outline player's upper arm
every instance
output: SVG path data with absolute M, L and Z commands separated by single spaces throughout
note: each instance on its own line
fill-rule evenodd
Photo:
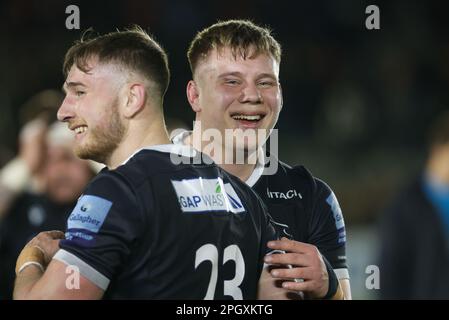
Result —
M 346 232 L 343 214 L 336 196 L 330 187 L 321 180 L 316 179 L 317 186 L 316 195 L 316 199 L 310 228 L 312 231 L 310 238 L 310 243 L 316 245 L 320 251 L 330 263 L 336 274 L 346 300 L 351 300 L 351 294 L 349 276 L 346 260 Z
M 307 242 L 317 246 L 320 251 L 327 259 L 335 270 L 339 279 L 348 278 L 347 274 L 346 253 L 346 232 L 343 214 L 338 201 L 333 191 L 321 180 L 315 178 L 316 184 L 316 189 L 314 197 L 314 203 L 312 215 L 309 224 L 310 233 Z M 341 271 L 346 270 L 346 272 Z
M 59 245 L 61 250 L 57 252 L 54 258 L 68 265 L 77 265 L 82 275 L 105 290 L 108 286 L 110 281 L 122 268 L 131 254 L 134 246 L 145 233 L 146 222 L 140 209 L 135 192 L 119 175 L 108 173 L 97 177 L 78 201 L 68 220 L 67 226 L 66 239 L 60 241 Z
M 27 298 L 34 300 L 38 299 L 59 300 L 91 300 L 100 299 L 103 297 L 104 291 L 77 271 L 77 269 L 57 260 L 52 260 L 46 270 L 41 279 L 34 285 Z

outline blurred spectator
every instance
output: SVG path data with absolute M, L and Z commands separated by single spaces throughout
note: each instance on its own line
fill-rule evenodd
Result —
M 0 144 L 0 168 L 4 166 L 14 155 L 6 146 Z
M 57 120 L 56 115 L 58 109 L 62 102 L 64 97 L 60 91 L 52 89 L 48 89 L 39 92 L 27 100 L 20 108 L 19 119 L 21 126 L 23 126 L 28 123 L 35 119 L 40 119 L 44 121 L 49 124 Z
M 22 130 L 19 137 L 19 154 L 5 165 L 0 172 L 0 222 L 12 203 L 23 191 L 27 191 L 38 194 L 43 192 L 44 186 L 43 176 L 42 175 L 46 145 L 45 140 L 47 126 L 43 119 L 38 118 L 26 124 Z
M 13 288 L 15 261 L 23 246 L 33 237 L 40 232 L 46 230 L 65 230 L 67 218 L 86 185 L 93 176 L 95 171 L 88 161 L 78 159 L 72 151 L 73 137 L 72 132 L 68 130 L 65 124 L 55 123 L 47 130 L 45 124 L 33 121 L 25 130 L 31 130 L 23 135 L 31 134 L 30 138 L 26 136 L 27 143 L 22 144 L 21 155 L 6 167 L 0 175 L 9 177 L 6 181 L 6 187 L 13 196 L 9 200 L 9 206 L 4 206 L 3 218 L 0 222 L 0 299 L 11 298 Z M 37 172 L 37 168 L 41 168 L 39 172 L 38 186 L 26 189 L 26 186 L 31 186 L 30 179 L 33 173 Z M 12 174 L 3 172 L 6 170 L 13 170 Z
M 380 268 L 381 298 L 388 299 L 449 299 L 449 111 L 437 118 L 431 129 L 429 148 L 429 155 L 423 172 L 400 194 L 387 211 L 384 217 L 381 230 L 382 240 Z
M 45 138 L 48 125 L 56 120 L 56 113 L 63 100 L 63 95 L 59 90 L 48 89 L 39 92 L 27 100 L 19 109 L 19 120 L 22 127 L 19 137 L 19 155 L 5 165 L 0 172 L 0 221 L 17 195 L 26 190 L 35 193 L 42 193 L 44 188 L 42 179 L 42 169 L 44 161 L 45 151 Z

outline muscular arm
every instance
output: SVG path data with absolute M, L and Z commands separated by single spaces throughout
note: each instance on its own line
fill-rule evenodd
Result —
M 52 260 L 44 274 L 38 266 L 32 265 L 28 266 L 21 272 L 17 275 L 13 296 L 14 299 L 23 300 L 23 299 L 30 300 L 46 299 L 53 300 L 67 300 L 71 299 L 76 300 L 101 299 L 105 292 L 72 268 L 68 269 L 68 265 L 56 260 Z

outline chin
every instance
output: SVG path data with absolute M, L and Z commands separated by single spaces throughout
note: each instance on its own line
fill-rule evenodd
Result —
M 94 152 L 89 148 L 83 148 L 79 147 L 75 149 L 75 153 L 78 158 L 85 160 L 90 160 L 101 163 L 105 164 L 106 157 L 105 155 L 98 152 Z
M 240 151 L 244 151 L 246 153 L 250 153 L 258 149 L 258 144 L 257 140 L 255 141 L 248 141 L 248 139 L 245 139 L 239 140 L 239 138 L 236 142 L 235 149 Z
M 255 144 L 247 145 L 249 144 L 246 144 L 242 145 L 237 145 L 235 148 L 235 152 L 234 156 L 235 156 L 234 160 L 236 164 L 256 164 L 255 159 L 253 155 L 257 155 L 256 150 L 257 152 L 257 145 Z

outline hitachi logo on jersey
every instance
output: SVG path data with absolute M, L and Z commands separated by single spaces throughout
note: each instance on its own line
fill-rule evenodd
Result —
M 179 203 L 183 212 L 188 212 L 192 213 L 196 212 L 215 211 L 225 211 L 235 213 L 246 212 L 240 199 L 231 184 L 228 183 L 224 184 L 221 178 L 207 179 L 198 178 L 196 179 L 187 179 L 179 181 L 172 181 L 173 186 L 177 195 Z
M 285 199 L 285 200 L 294 198 L 295 197 L 302 199 L 302 197 L 301 193 L 297 192 L 295 189 L 289 190 L 285 193 L 281 192 L 270 191 L 267 187 L 267 192 L 268 198 L 273 199 Z

